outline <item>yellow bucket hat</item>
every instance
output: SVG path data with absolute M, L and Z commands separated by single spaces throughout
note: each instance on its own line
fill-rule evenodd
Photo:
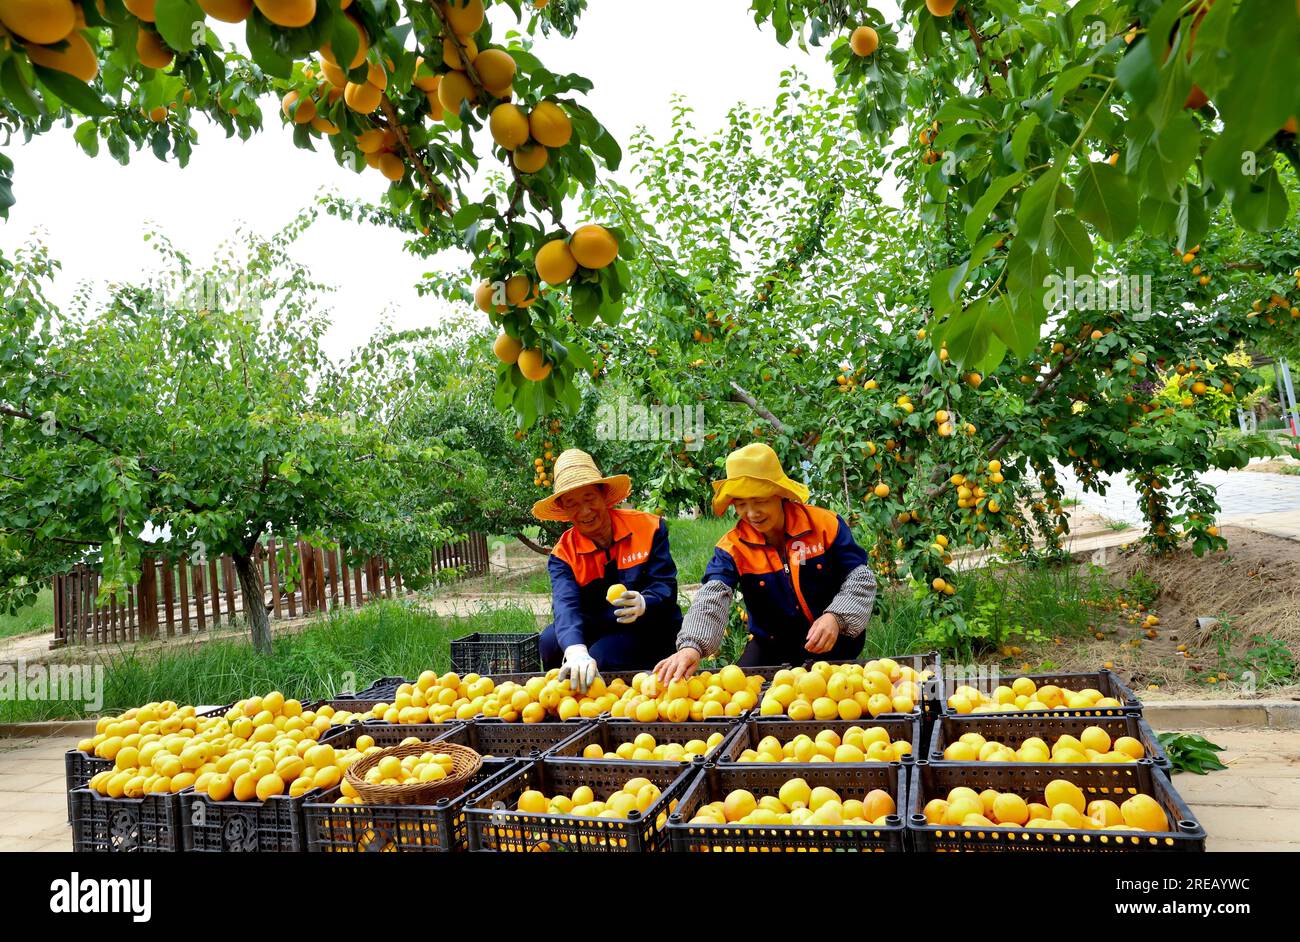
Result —
M 730 453 L 726 462 L 727 479 L 712 484 L 714 490 L 713 511 L 720 517 L 735 498 L 761 498 L 779 496 L 805 504 L 809 497 L 809 490 L 805 485 L 793 480 L 786 475 L 774 450 L 764 443 L 753 443 Z
M 536 502 L 531 509 L 536 519 L 566 521 L 570 518 L 558 505 L 558 499 L 566 493 L 591 484 L 605 485 L 607 506 L 613 507 L 627 498 L 631 490 L 631 478 L 625 475 L 602 476 L 592 457 L 584 451 L 575 448 L 563 451 L 556 459 L 553 469 L 553 495 Z

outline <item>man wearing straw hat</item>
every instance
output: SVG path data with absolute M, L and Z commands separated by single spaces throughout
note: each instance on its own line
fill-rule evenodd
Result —
M 590 455 L 576 448 L 561 452 L 553 466 L 553 494 L 535 503 L 531 511 L 540 520 L 565 520 L 574 524 L 559 539 L 548 561 L 552 590 L 554 622 L 540 634 L 540 653 L 545 668 L 561 667 L 560 679 L 568 679 L 575 689 L 585 693 L 602 666 L 611 670 L 646 668 L 672 652 L 682 617 L 677 601 L 677 571 L 670 553 L 666 521 L 652 514 L 616 506 L 630 494 L 631 482 L 627 475 L 602 476 Z
M 741 666 L 803 662 L 815 655 L 831 660 L 849 660 L 861 654 L 877 585 L 866 556 L 839 515 L 807 504 L 809 488 L 787 477 L 774 450 L 766 444 L 755 443 L 732 452 L 726 461 L 726 480 L 714 482 L 713 510 L 720 517 L 733 504 L 739 517 L 737 525 L 720 539 L 676 641 L 677 653 L 661 661 L 654 669 L 663 683 L 692 676 L 703 658 L 713 656 L 721 648 L 735 589 L 741 589 L 752 636 L 739 661 Z

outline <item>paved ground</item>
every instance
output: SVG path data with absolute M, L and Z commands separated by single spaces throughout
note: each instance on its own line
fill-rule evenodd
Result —
M 1175 784 L 1207 831 L 1209 851 L 1300 851 L 1300 730 L 1258 729 L 1226 730 L 1198 731 L 1226 749 L 1220 756 L 1229 769 L 1203 776 L 1184 773 L 1175 777 Z M 55 737 L 44 739 L 0 739 L 0 851 L 71 851 L 71 829 L 66 823 L 63 753 L 76 744 L 75 738 Z
M 1220 506 L 1220 521 L 1246 525 L 1248 519 L 1262 520 L 1266 527 L 1270 520 L 1284 514 L 1291 518 L 1289 531 L 1300 535 L 1300 476 L 1265 473 L 1211 471 L 1201 476 L 1201 480 L 1215 488 Z M 1109 483 L 1104 496 L 1084 491 L 1070 469 L 1061 467 L 1057 474 L 1067 496 L 1078 499 L 1082 506 L 1105 517 L 1139 526 L 1142 522 L 1137 494 L 1122 475 L 1103 475 L 1102 479 Z

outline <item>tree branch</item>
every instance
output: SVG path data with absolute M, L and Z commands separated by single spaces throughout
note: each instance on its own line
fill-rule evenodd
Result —
M 450 215 L 450 207 L 441 188 L 434 179 L 423 159 L 419 156 L 411 144 L 405 128 L 399 120 L 392 102 L 385 91 L 381 98 L 381 105 L 387 124 L 397 137 L 399 143 L 424 184 L 429 197 L 441 212 Z
M 516 538 L 519 542 L 534 552 L 544 556 L 549 556 L 552 551 L 536 543 L 521 533 L 517 533 Z
M 791 436 L 792 432 L 788 427 L 756 399 L 754 395 L 733 380 L 729 380 L 729 384 L 733 391 L 733 401 L 737 401 L 745 404 L 766 421 L 779 433 L 786 436 Z

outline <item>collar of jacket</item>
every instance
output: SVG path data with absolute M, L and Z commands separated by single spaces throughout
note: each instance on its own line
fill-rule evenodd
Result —
M 784 527 L 787 541 L 805 536 L 812 532 L 812 523 L 804 505 L 787 499 L 784 503 Z M 745 543 L 761 547 L 767 545 L 765 537 L 743 518 L 738 524 L 736 529 L 739 537 Z
M 631 535 L 632 531 L 630 526 L 621 511 L 612 508 L 610 512 L 612 524 L 613 540 L 609 549 Z M 580 532 L 575 526 L 573 530 L 574 539 L 573 544 L 574 549 L 577 553 L 588 554 L 604 552 L 603 548 L 599 547 L 589 538 Z

